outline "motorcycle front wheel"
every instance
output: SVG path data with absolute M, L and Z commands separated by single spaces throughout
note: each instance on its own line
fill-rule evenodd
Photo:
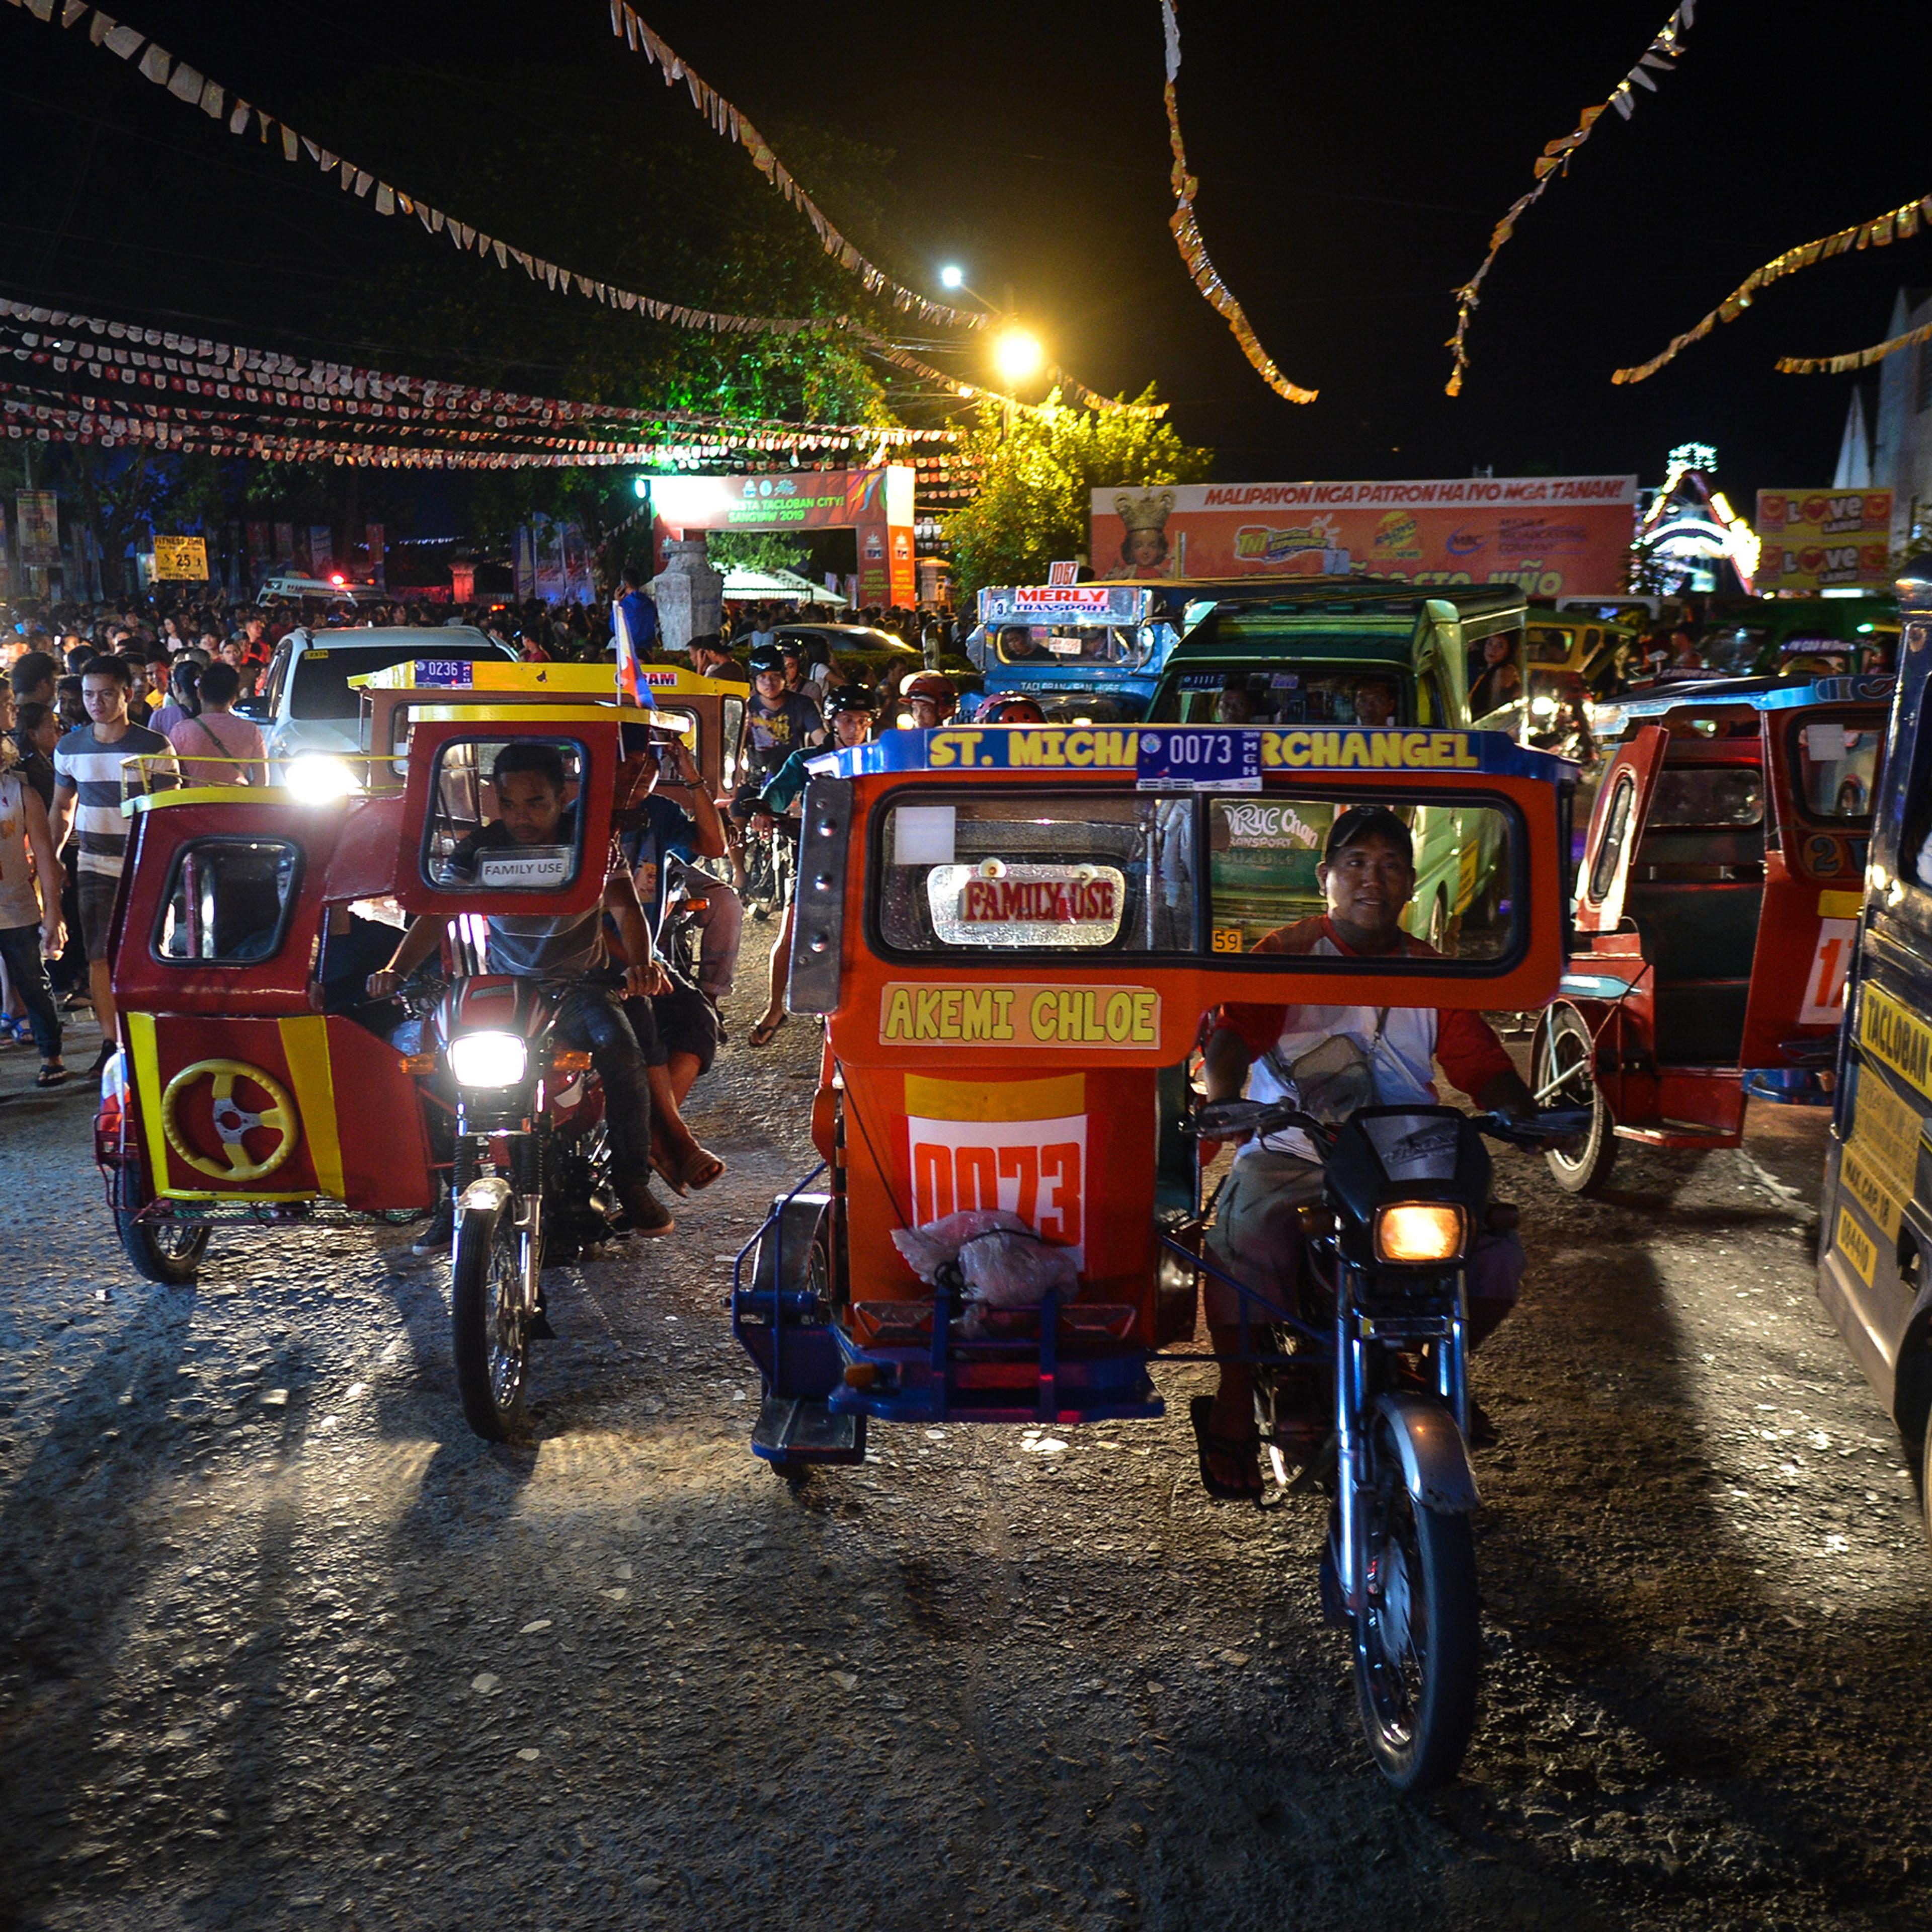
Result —
M 466 1206 L 458 1211 L 452 1276 L 452 1348 L 458 1391 L 465 1418 L 477 1436 L 489 1441 L 505 1441 L 520 1432 L 524 1422 L 531 1325 L 522 1310 L 520 1244 L 512 1204 L 507 1199 L 500 1207 Z
M 1478 1602 L 1472 1533 L 1468 1516 L 1431 1510 L 1409 1496 L 1384 1424 L 1376 1443 L 1379 1483 L 1369 1512 L 1367 1560 L 1370 1582 L 1368 1603 L 1354 1616 L 1355 1678 L 1360 1714 L 1373 1754 L 1389 1784 L 1403 1792 L 1432 1790 L 1454 1778 L 1473 1730 L 1479 1660 Z

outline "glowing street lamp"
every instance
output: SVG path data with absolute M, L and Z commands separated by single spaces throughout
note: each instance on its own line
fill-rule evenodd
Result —
M 1022 382 L 1038 373 L 1045 362 L 1045 352 L 1039 340 L 1024 328 L 1012 325 L 1001 332 L 992 344 L 994 364 L 1002 380 L 1010 386 Z
M 946 264 L 939 270 L 939 278 L 943 286 L 949 290 L 958 290 L 964 287 L 964 271 L 958 264 Z

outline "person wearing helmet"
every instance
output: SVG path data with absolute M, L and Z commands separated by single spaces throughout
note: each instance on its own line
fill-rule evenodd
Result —
M 943 724 L 953 716 L 958 707 L 958 692 L 951 679 L 941 673 L 928 671 L 909 680 L 902 688 L 902 694 L 910 716 L 912 729 L 934 729 Z
M 782 821 L 796 845 L 798 820 L 796 812 L 809 776 L 809 762 L 820 752 L 802 750 L 793 754 L 757 799 L 753 824 L 760 830 L 773 829 Z M 875 715 L 873 694 L 862 686 L 849 684 L 834 688 L 826 703 L 832 746 L 842 750 L 862 746 L 871 738 Z M 754 1048 L 766 1045 L 788 1020 L 784 1004 L 784 976 L 790 953 L 793 926 L 793 908 L 788 904 L 769 961 L 767 1010 L 748 1036 Z
M 784 654 L 776 642 L 755 644 L 748 659 L 753 686 L 737 749 L 737 782 L 730 812 L 735 829 L 740 829 L 753 817 L 758 795 L 794 753 L 823 742 L 826 730 L 818 707 L 808 696 L 788 688 Z M 741 837 L 733 844 L 734 884 L 742 893 L 746 885 Z
M 990 724 L 1043 724 L 1047 721 L 1040 704 L 1030 697 L 1010 694 L 994 697 L 980 707 L 975 722 Z

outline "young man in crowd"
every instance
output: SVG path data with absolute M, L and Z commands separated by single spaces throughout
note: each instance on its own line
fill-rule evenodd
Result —
M 795 752 L 822 743 L 826 733 L 818 709 L 808 698 L 787 688 L 784 656 L 776 645 L 768 643 L 753 648 L 749 662 L 754 688 L 746 708 L 738 757 L 738 780 L 730 811 L 734 822 L 741 826 L 752 817 L 759 793 Z M 741 846 L 734 852 L 734 883 L 741 892 L 745 886 Z
M 64 875 L 55 850 L 45 804 L 16 758 L 13 742 L 0 739 L 0 956 L 10 987 L 23 1008 L 42 1064 L 34 1084 L 43 1090 L 62 1084 L 70 1077 L 62 1060 L 62 1030 L 44 961 L 58 956 L 66 942 L 61 901 Z
M 88 721 L 64 736 L 55 750 L 56 786 L 51 821 L 56 852 L 65 847 L 70 830 L 76 836 L 78 903 L 92 1004 L 103 1036 L 94 1072 L 104 1069 L 116 1046 L 116 1022 L 108 951 L 110 922 L 127 844 L 127 823 L 121 812 L 124 784 L 136 790 L 171 787 L 178 776 L 171 748 L 166 738 L 129 718 L 134 674 L 124 658 L 97 658 L 82 676 L 82 698 Z M 133 758 L 152 760 L 146 784 L 123 768 Z

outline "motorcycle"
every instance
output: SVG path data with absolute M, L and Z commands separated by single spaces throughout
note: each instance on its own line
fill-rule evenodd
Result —
M 1434 1106 L 1368 1107 L 1330 1124 L 1288 1102 L 1234 1100 L 1204 1105 L 1185 1130 L 1198 1137 L 1228 1142 L 1298 1128 L 1312 1141 L 1325 1174 L 1322 1202 L 1302 1210 L 1306 1256 L 1298 1310 L 1256 1318 L 1274 1330 L 1274 1346 L 1255 1351 L 1257 1420 L 1269 1445 L 1313 1372 L 1330 1383 L 1333 1432 L 1288 1489 L 1328 1488 L 1334 1499 L 1319 1580 L 1328 1620 L 1351 1627 L 1358 1712 L 1372 1749 L 1390 1783 L 1405 1791 L 1432 1788 L 1454 1777 L 1472 1730 L 1479 1668 L 1478 1598 L 1472 1518 L 1479 1498 L 1469 1460 L 1466 1264 L 1478 1234 L 1514 1226 L 1514 1209 L 1491 1201 L 1492 1166 L 1483 1136 L 1540 1148 L 1587 1130 L 1586 1116 L 1546 1112 L 1531 1121 Z
M 479 1437 L 502 1441 L 518 1432 L 524 1420 L 530 1342 L 550 1334 L 543 1312 L 541 1274 L 544 1264 L 570 1262 L 611 1237 L 620 1208 L 611 1179 L 603 1093 L 588 1052 L 567 1048 L 556 1037 L 557 998 L 538 980 L 490 974 L 453 982 L 436 1004 L 432 1030 L 440 1064 L 455 1094 L 452 1198 L 452 1334 L 457 1382 L 465 1418 Z

